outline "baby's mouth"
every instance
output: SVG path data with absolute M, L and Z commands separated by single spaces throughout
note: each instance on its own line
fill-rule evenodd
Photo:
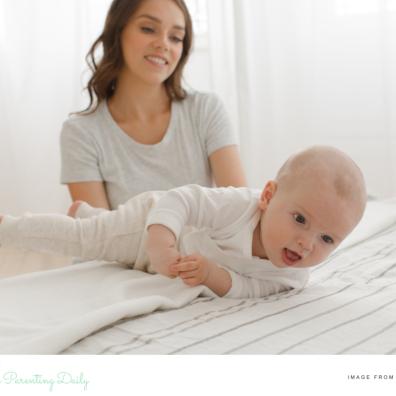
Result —
M 287 266 L 291 266 L 295 265 L 298 261 L 302 259 L 302 256 L 301 256 L 297 253 L 289 249 L 285 248 L 284 248 L 282 252 L 282 257 L 284 262 Z

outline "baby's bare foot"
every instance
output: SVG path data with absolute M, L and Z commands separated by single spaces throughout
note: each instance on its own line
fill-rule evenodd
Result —
M 68 211 L 67 215 L 75 219 L 76 213 L 79 207 L 84 201 L 83 201 L 78 200 L 73 202 Z

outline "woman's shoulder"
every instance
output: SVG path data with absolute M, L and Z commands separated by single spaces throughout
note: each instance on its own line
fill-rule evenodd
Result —
M 190 90 L 187 94 L 186 98 L 181 102 L 181 106 L 184 114 L 189 114 L 190 118 L 191 117 L 199 122 L 205 122 L 215 116 L 224 112 L 224 107 L 223 103 L 217 94 L 210 92 Z
M 62 130 L 62 134 L 75 132 L 80 131 L 84 131 L 85 133 L 89 133 L 100 129 L 100 125 L 103 124 L 104 120 L 105 104 L 101 103 L 96 110 L 91 113 L 86 114 L 76 113 L 71 114 L 63 123 Z
M 187 94 L 185 99 L 182 102 L 188 106 L 196 107 L 203 106 L 210 106 L 217 103 L 221 103 L 221 101 L 218 95 L 212 92 L 202 91 L 191 90 L 187 90 L 186 94 Z

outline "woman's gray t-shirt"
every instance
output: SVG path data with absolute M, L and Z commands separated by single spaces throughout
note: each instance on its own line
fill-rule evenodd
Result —
M 222 103 L 215 94 L 193 92 L 188 94 L 187 98 L 179 102 L 172 102 L 169 126 L 162 140 L 158 144 L 148 145 L 139 143 L 125 133 L 112 118 L 107 103 L 103 102 L 93 114 L 72 116 L 63 125 L 61 136 L 61 180 L 63 184 L 80 182 L 97 181 L 104 181 L 111 208 L 115 208 L 137 194 L 150 190 L 165 190 L 187 184 L 199 184 L 203 186 L 212 186 L 212 178 L 209 161 L 209 155 L 223 147 L 237 144 L 229 118 Z

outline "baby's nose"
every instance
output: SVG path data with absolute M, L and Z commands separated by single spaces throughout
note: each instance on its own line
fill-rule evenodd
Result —
M 313 248 L 314 239 L 313 236 L 307 233 L 303 234 L 298 237 L 298 246 L 302 249 L 304 253 L 309 252 L 311 252 Z

